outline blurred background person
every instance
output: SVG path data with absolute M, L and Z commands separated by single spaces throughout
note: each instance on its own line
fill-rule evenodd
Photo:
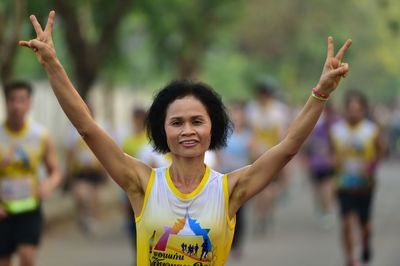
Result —
M 17 252 L 21 266 L 35 265 L 36 256 L 41 237 L 43 224 L 43 218 L 41 202 L 44 198 L 48 197 L 61 181 L 61 176 L 54 145 L 45 128 L 36 122 L 27 119 L 27 115 L 31 107 L 32 86 L 28 83 L 23 81 L 10 82 L 4 86 L 4 92 L 6 103 L 6 118 L 0 127 L 0 266 L 10 266 L 13 253 Z M 48 178 L 40 181 L 39 174 L 39 168 L 42 163 L 46 167 Z
M 147 111 L 143 108 L 139 107 L 137 108 L 133 108 L 131 115 L 131 134 L 125 137 L 122 144 L 123 151 L 128 154 L 146 163 L 151 167 L 155 168 L 168 165 L 167 159 L 161 154 L 154 151 L 148 140 L 146 129 L 146 123 Z M 125 219 L 133 249 L 133 254 L 136 254 L 136 232 L 135 215 L 126 193 L 123 197 L 123 206 Z M 133 265 L 136 265 L 136 255 L 135 255 Z
M 233 133 L 229 136 L 226 147 L 216 152 L 217 160 L 217 169 L 222 173 L 228 173 L 236 169 L 246 166 L 250 163 L 250 152 L 253 136 L 252 132 L 246 122 L 246 114 L 245 109 L 246 103 L 243 101 L 234 101 L 230 107 L 230 116 L 234 126 Z M 234 236 L 232 244 L 232 256 L 236 258 L 241 258 L 243 250 L 243 240 L 246 223 L 245 219 L 244 206 L 237 211 L 236 216 L 236 224 Z
M 400 157 L 400 100 L 397 96 L 395 102 L 391 104 L 390 108 L 390 112 L 387 127 L 387 141 L 385 147 L 385 151 L 387 151 L 387 154 L 390 160 L 394 162 L 398 161 Z M 377 113 L 375 117 L 379 117 Z
M 254 133 L 255 145 L 252 145 L 251 156 L 254 159 L 259 157 L 263 151 L 267 150 L 278 144 L 283 138 L 289 122 L 289 108 L 275 97 L 277 87 L 270 81 L 258 82 L 255 87 L 255 99 L 248 104 L 247 111 L 247 118 Z M 286 192 L 288 181 L 287 173 L 284 168 L 274 180 L 273 183 L 268 186 L 262 191 L 254 197 L 254 228 L 256 234 L 266 232 L 267 228 L 272 222 L 276 199 L 282 192 Z
M 372 216 L 372 205 L 376 183 L 375 177 L 377 165 L 381 157 L 382 151 L 379 136 L 379 129 L 375 123 L 367 118 L 368 106 L 366 97 L 360 92 L 354 90 L 347 93 L 345 97 L 344 104 L 345 118 L 333 126 L 331 134 L 333 142 L 335 155 L 337 166 L 337 195 L 341 216 L 342 243 L 347 266 L 353 266 L 358 265 L 359 260 L 355 258 L 355 250 L 356 244 L 354 240 L 355 233 L 360 229 L 361 233 L 361 256 L 360 260 L 364 263 L 369 263 L 372 259 L 373 254 L 371 241 L 372 229 L 371 214 Z
M 75 129 L 76 128 L 71 128 L 65 139 L 65 146 L 66 154 L 65 158 L 66 168 L 66 178 L 71 185 L 77 213 L 77 222 L 80 229 L 85 233 L 89 235 L 96 234 L 99 226 L 100 204 L 100 195 L 101 187 L 105 185 L 107 181 L 107 174 L 105 170 L 91 151 L 83 139 Z M 89 104 L 88 106 L 91 112 L 92 116 L 94 116 L 94 110 L 93 106 Z
M 332 141 L 330 135 L 331 129 L 333 125 L 338 119 L 331 103 L 327 103 L 323 113 L 310 136 L 306 146 L 306 152 L 308 171 L 313 191 L 313 196 L 316 212 L 320 220 L 321 224 L 324 228 L 330 228 L 333 224 L 334 193 L 334 178 L 335 166 Z

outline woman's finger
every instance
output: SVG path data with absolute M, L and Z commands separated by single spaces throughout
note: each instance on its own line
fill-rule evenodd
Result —
M 30 48 L 29 43 L 28 41 L 19 41 L 18 45 L 19 44 L 21 46 Z
M 51 11 L 50 11 L 46 26 L 44 31 L 49 34 L 53 33 L 52 32 L 55 19 L 55 11 L 53 10 Z
M 333 37 L 331 36 L 328 37 L 327 48 L 327 59 L 333 57 L 334 55 L 334 44 Z
M 352 40 L 350 39 L 348 39 L 338 52 L 335 58 L 339 60 L 340 61 L 342 60 L 346 52 L 351 45 L 352 44 Z
M 29 47 L 33 48 L 31 49 L 35 49 L 37 50 L 42 48 L 46 45 L 44 43 L 36 39 L 31 39 L 33 40 L 29 41 Z
M 30 18 L 32 24 L 34 28 L 37 35 L 37 37 L 41 36 L 43 32 L 42 28 L 37 19 L 34 15 L 31 15 Z
M 27 47 L 33 50 L 35 53 L 38 52 L 38 42 L 40 47 L 40 42 L 39 42 L 36 40 L 32 40 L 30 41 L 19 41 L 18 45 L 19 44 L 21 46 Z
M 345 75 L 347 74 L 349 70 L 349 66 L 348 63 L 343 63 L 341 66 L 333 70 L 328 73 L 327 72 L 329 78 L 334 78 Z

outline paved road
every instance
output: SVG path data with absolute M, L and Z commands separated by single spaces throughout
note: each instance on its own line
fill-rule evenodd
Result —
M 329 230 L 323 230 L 314 214 L 310 197 L 310 190 L 301 171 L 295 171 L 289 196 L 277 211 L 273 228 L 266 236 L 252 237 L 250 233 L 246 239 L 244 256 L 240 260 L 231 258 L 227 264 L 232 266 L 241 265 L 298 266 L 337 266 L 343 265 L 339 244 L 337 223 Z M 53 226 L 47 231 L 39 258 L 39 266 L 107 266 L 116 265 L 127 266 L 132 265 L 132 254 L 127 236 L 123 229 L 123 222 L 116 209 L 108 213 L 103 219 L 101 234 L 92 238 L 86 238 L 79 233 L 71 222 Z M 396 164 L 391 163 L 382 166 L 379 174 L 380 184 L 376 200 L 375 222 L 376 226 L 374 243 L 376 256 L 372 266 L 400 266 L 400 177 L 400 163 Z

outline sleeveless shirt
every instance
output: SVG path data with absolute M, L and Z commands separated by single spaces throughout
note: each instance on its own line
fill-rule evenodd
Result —
M 377 153 L 375 145 L 375 140 L 378 134 L 378 128 L 374 123 L 366 119 L 353 126 L 351 126 L 345 121 L 338 122 L 333 126 L 331 134 L 339 162 L 338 181 L 338 189 L 355 189 L 368 187 L 373 184 L 373 173 L 369 173 L 367 170 L 369 164 L 375 160 Z
M 32 122 L 25 122 L 23 129 L 18 132 L 14 132 L 8 129 L 4 122 L 0 127 L 0 202 L 10 214 L 16 214 L 36 209 L 39 205 L 39 200 L 37 196 L 37 191 L 39 183 L 38 176 L 38 168 L 43 159 L 45 147 L 45 140 L 47 136 L 47 131 L 39 124 Z
M 227 183 L 227 176 L 212 170 L 207 166 L 202 180 L 196 189 L 188 194 L 181 193 L 174 185 L 169 174 L 169 168 L 161 168 L 153 169 L 147 188 L 141 213 L 136 217 L 137 231 L 137 261 L 139 266 L 150 265 L 193 265 L 197 266 L 206 265 L 224 265 L 227 259 L 231 245 L 235 224 L 235 218 L 229 219 L 228 204 L 229 199 Z

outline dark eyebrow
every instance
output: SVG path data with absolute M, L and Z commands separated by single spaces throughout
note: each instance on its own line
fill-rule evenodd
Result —
M 197 116 L 192 116 L 191 119 L 202 119 L 205 117 L 202 115 L 195 115 Z
M 190 119 L 204 119 L 204 115 L 193 115 L 195 116 L 191 116 Z M 184 118 L 181 116 L 173 116 L 168 119 L 170 120 L 174 120 L 174 119 L 178 120 L 182 120 Z

